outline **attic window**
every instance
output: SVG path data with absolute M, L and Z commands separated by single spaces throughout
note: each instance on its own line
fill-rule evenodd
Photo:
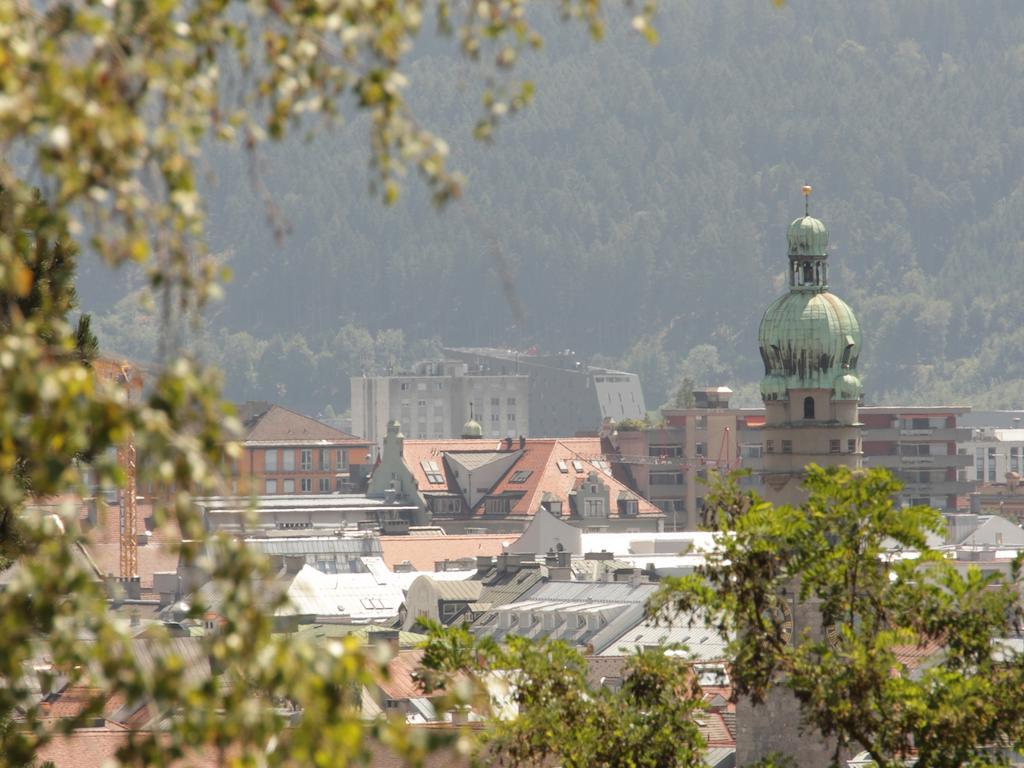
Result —
M 565 460 L 557 460 L 557 467 L 561 473 L 568 473 L 568 468 L 567 464 Z
M 572 463 L 574 468 L 577 473 L 583 473 L 583 465 L 582 461 L 578 460 L 573 460 Z
M 533 470 L 519 470 L 514 472 L 509 481 L 509 482 L 518 484 L 525 483 L 528 478 L 533 474 Z
M 440 484 L 444 483 L 444 479 L 438 464 L 435 460 L 422 460 L 420 463 L 428 481 L 433 484 Z

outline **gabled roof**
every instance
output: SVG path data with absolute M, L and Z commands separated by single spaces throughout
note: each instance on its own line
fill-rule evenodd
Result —
M 244 442 L 275 443 L 320 442 L 359 445 L 370 445 L 368 441 L 329 426 L 315 419 L 277 405 L 270 405 L 266 410 L 252 407 L 248 402 L 239 409 L 243 418 Z
M 531 518 L 539 507 L 546 492 L 562 503 L 562 515 L 570 515 L 569 495 L 591 472 L 595 472 L 610 491 L 610 518 L 618 517 L 617 499 L 622 491 L 636 496 L 626 485 L 610 474 L 601 439 L 597 437 L 578 438 L 533 438 L 509 446 L 506 442 L 475 439 L 449 440 L 404 440 L 403 458 L 413 475 L 420 492 L 426 496 L 439 495 L 463 495 L 449 462 L 443 460 L 447 454 L 457 454 L 460 465 L 489 462 L 500 452 L 519 454 L 487 493 L 487 497 L 508 495 L 516 497 L 510 512 L 511 517 Z M 639 517 L 659 517 L 664 513 L 642 497 L 637 497 Z M 482 499 L 471 508 L 474 516 L 484 515 L 485 504 Z M 474 463 L 472 454 L 479 453 L 479 460 Z

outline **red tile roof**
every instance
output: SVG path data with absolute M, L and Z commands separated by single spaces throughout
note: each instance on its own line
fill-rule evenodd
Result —
M 426 571 L 433 571 L 436 562 L 483 556 L 493 557 L 501 553 L 504 545 L 513 542 L 517 535 L 485 534 L 481 535 L 397 536 L 380 536 L 383 561 L 393 570 L 397 564 L 409 561 L 415 570 Z
M 607 474 L 592 461 L 603 461 L 605 454 L 600 437 L 577 438 L 538 438 L 526 440 L 520 456 L 487 495 L 521 494 L 511 508 L 510 517 L 532 517 L 538 508 L 545 493 L 550 493 L 562 502 L 563 515 L 570 515 L 569 494 L 591 472 L 597 472 L 600 479 L 610 488 L 610 517 L 618 517 L 617 498 L 620 492 L 632 492 L 623 482 Z M 519 452 L 519 442 L 513 442 L 510 450 L 505 441 L 470 439 L 448 440 L 406 440 L 403 457 L 422 494 L 428 495 L 445 494 L 462 495 L 460 488 L 443 457 L 447 453 L 471 453 Z M 662 516 L 661 510 L 635 493 L 638 500 L 638 512 L 641 517 Z M 442 475 L 444 483 L 431 483 L 422 465 L 422 461 L 435 461 Z M 527 470 L 531 473 L 524 483 L 514 483 L 510 481 L 516 471 Z M 481 500 L 473 511 L 473 515 L 483 515 L 485 506 Z M 563 473 L 558 466 L 559 461 L 565 462 L 568 471 Z M 580 462 L 582 472 L 576 472 L 573 461 Z
M 126 744 L 130 732 L 120 729 L 95 728 L 79 730 L 66 737 L 59 736 L 41 748 L 37 754 L 37 762 L 42 763 L 50 761 L 58 768 L 97 768 L 113 764 L 118 749 Z M 468 757 L 460 754 L 454 747 L 445 747 L 429 752 L 424 761 L 425 768 L 463 768 L 469 764 Z M 168 764 L 175 767 L 184 766 L 191 768 L 215 768 L 222 765 L 221 756 L 211 746 L 191 751 L 185 759 Z M 368 736 L 366 745 L 370 752 L 369 764 L 377 768 L 399 768 L 406 765 L 396 754 Z M 446 730 L 451 726 L 441 726 Z
M 370 442 L 329 426 L 315 419 L 276 405 L 272 405 L 265 411 L 255 416 L 245 425 L 245 442 L 259 442 L 264 443 L 281 442 L 322 441 L 333 444 L 370 445 Z

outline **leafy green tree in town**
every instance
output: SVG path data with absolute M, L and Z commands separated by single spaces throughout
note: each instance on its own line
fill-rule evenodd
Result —
M 219 469 L 237 455 L 237 422 L 219 397 L 219 378 L 181 353 L 187 321 L 221 293 L 222 266 L 206 254 L 203 204 L 197 185 L 200 151 L 216 141 L 245 151 L 272 225 L 284 231 L 258 174 L 260 147 L 291 132 L 327 128 L 356 113 L 367 117 L 373 185 L 384 202 L 395 201 L 403 175 L 414 171 L 439 205 L 461 194 L 462 179 L 446 165 L 447 145 L 419 124 L 404 98 L 406 55 L 425 24 L 431 23 L 468 58 L 490 73 L 478 134 L 489 135 L 504 116 L 527 105 L 532 91 L 503 75 L 521 54 L 540 44 L 521 0 L 483 0 L 459 9 L 449 2 L 323 1 L 30 3 L 0 0 L 0 184 L 5 194 L 0 232 L 0 516 L 17 521 L 18 538 L 0 541 L 18 557 L 0 589 L 0 765 L 25 765 L 59 732 L 87 723 L 111 696 L 147 704 L 164 727 L 127 739 L 118 757 L 125 763 L 163 765 L 203 753 L 248 764 L 338 766 L 365 760 L 365 737 L 372 734 L 412 760 L 423 752 L 397 725 L 382 720 L 367 731 L 361 723 L 357 691 L 381 670 L 351 642 L 340 641 L 321 648 L 273 634 L 267 596 L 259 586 L 266 564 L 235 541 L 206 535 L 192 495 L 224 492 Z M 219 628 L 202 641 L 218 679 L 191 680 L 179 660 L 146 666 L 133 656 L 127 627 L 107 609 L 108 593 L 77 556 L 80 535 L 74 504 L 54 515 L 36 508 L 36 500 L 72 498 L 84 491 L 83 463 L 108 487 L 125 481 L 111 450 L 131 438 L 141 456 L 140 481 L 156 489 L 155 526 L 181 532 L 183 562 L 203 568 L 224 595 Z M 77 238 L 110 266 L 140 263 L 148 276 L 148 301 L 159 321 L 161 353 L 141 401 L 130 403 L 119 388 L 94 375 L 82 357 L 92 353 L 85 327 L 73 328 L 67 317 L 71 292 L 46 281 L 68 277 Z M 80 716 L 54 725 L 40 710 L 36 664 L 39 659 L 94 693 Z M 599 36 L 604 12 L 599 0 L 566 0 L 559 7 Z M 56 256 L 36 271 L 30 256 L 37 245 Z M 633 25 L 645 31 L 651 10 L 644 5 Z M 202 600 L 194 601 L 191 613 L 202 616 Z
M 699 686 L 687 663 L 662 649 L 641 652 L 629 658 L 618 690 L 589 684 L 586 658 L 563 642 L 509 637 L 502 646 L 489 638 L 477 639 L 466 629 L 431 626 L 419 674 L 427 691 L 446 691 L 449 706 L 472 706 L 476 712 L 488 714 L 487 724 L 473 751 L 474 766 L 534 766 L 559 765 L 571 768 L 630 766 L 637 768 L 688 768 L 702 765 L 705 742 L 696 722 L 703 705 Z
M 809 499 L 799 507 L 773 506 L 729 479 L 706 498 L 716 515 L 720 549 L 695 575 L 669 580 L 651 605 L 651 611 L 697 612 L 728 641 L 731 679 L 738 694 L 760 704 L 777 689 L 796 697 L 805 723 L 838 744 L 837 749 L 865 750 L 879 768 L 912 763 L 919 768 L 1002 765 L 1003 749 L 1024 747 L 1024 707 L 1019 692 L 1024 684 L 1024 656 L 999 639 L 1013 636 L 1019 620 L 1018 565 L 1005 579 L 972 566 L 962 570 L 928 545 L 929 535 L 943 532 L 941 513 L 926 507 L 898 508 L 893 500 L 900 486 L 885 470 L 824 469 L 810 465 L 805 483 Z M 814 605 L 821 623 L 790 635 L 792 613 L 786 607 L 794 602 Z M 912 671 L 901 665 L 899 657 L 909 651 L 926 652 L 924 662 Z M 917 557 L 890 557 L 894 547 Z

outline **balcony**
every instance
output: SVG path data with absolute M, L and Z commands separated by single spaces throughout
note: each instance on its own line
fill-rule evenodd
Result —
M 947 481 L 943 480 L 929 483 L 905 483 L 902 493 L 905 496 L 928 496 L 951 495 L 967 495 L 975 490 L 975 482 Z
M 972 430 L 968 428 L 952 428 L 948 427 L 924 429 L 902 429 L 892 427 L 888 428 L 863 428 L 861 437 L 865 441 L 878 442 L 887 441 L 920 442 L 924 441 L 945 442 L 966 442 L 972 440 Z
M 893 470 L 902 469 L 933 468 L 937 469 L 952 468 L 960 468 L 972 466 L 974 458 L 965 454 L 956 454 L 952 455 L 922 456 L 882 455 L 864 455 L 863 460 L 864 467 L 881 467 Z

